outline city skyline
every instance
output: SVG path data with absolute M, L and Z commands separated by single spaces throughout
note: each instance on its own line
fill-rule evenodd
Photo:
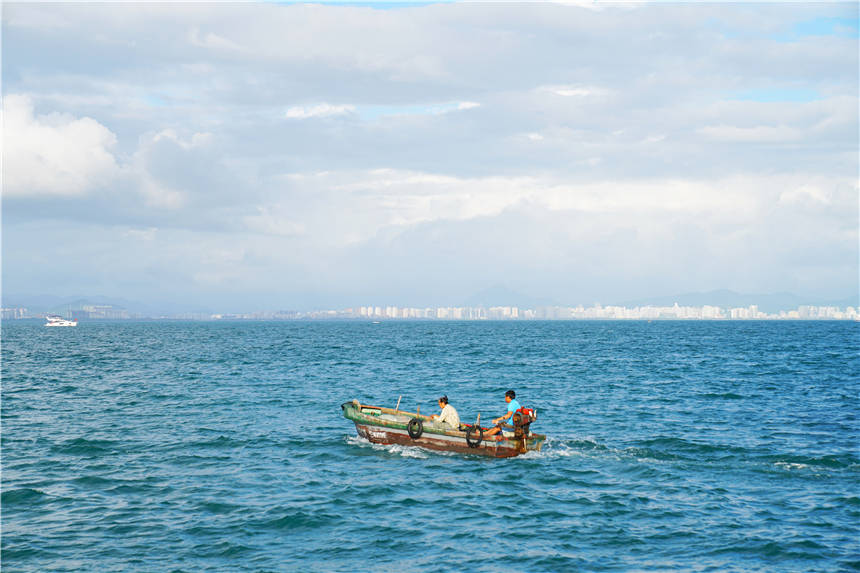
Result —
M 676 305 L 687 307 L 747 308 L 754 305 L 767 314 L 775 314 L 800 307 L 860 307 L 860 293 L 853 297 L 837 300 L 801 296 L 787 292 L 765 294 L 739 293 L 725 289 L 716 291 L 683 293 L 625 301 L 606 300 L 563 302 L 542 297 L 528 297 L 500 285 L 453 300 L 436 304 L 425 301 L 397 302 L 378 296 L 366 297 L 352 296 L 350 303 L 336 306 L 316 307 L 299 306 L 286 299 L 280 304 L 265 306 L 258 304 L 237 301 L 218 307 L 176 304 L 155 304 L 151 301 L 126 298 L 82 295 L 66 297 L 22 295 L 2 293 L 3 308 L 25 308 L 36 314 L 52 314 L 98 307 L 119 309 L 133 316 L 147 317 L 185 315 L 246 315 L 279 312 L 310 314 L 332 309 L 359 308 L 363 306 L 409 308 L 471 308 L 514 307 L 526 309 L 544 308 L 609 307 L 637 308 L 642 307 L 669 307 Z
M 440 306 L 502 283 L 533 301 L 631 301 L 673 293 L 724 289 L 752 293 L 795 292 L 819 301 L 852 299 L 860 289 L 858 78 L 858 3 L 457 3 L 383 4 L 215 3 L 10 3 L 2 8 L 3 86 L 2 292 L 63 297 L 85 292 L 184 308 L 348 308 L 360 300 Z
M 442 320 L 465 321 L 500 320 L 760 320 L 843 320 L 860 321 L 860 310 L 851 305 L 844 308 L 833 306 L 801 305 L 795 309 L 764 312 L 756 304 L 745 307 L 698 306 L 680 305 L 676 302 L 670 306 L 643 305 L 629 308 L 622 305 L 602 305 L 598 303 L 590 307 L 540 306 L 533 308 L 522 308 L 515 306 L 486 306 L 400 307 L 392 305 L 378 306 L 369 305 L 342 309 L 319 309 L 308 311 L 259 311 L 244 313 L 199 313 L 189 312 L 170 314 L 148 315 L 112 305 L 81 304 L 67 307 L 64 311 L 32 312 L 22 307 L 4 307 L 0 313 L 2 320 L 24 320 L 57 315 L 76 320 L 124 320 L 147 319 L 212 321 L 223 320 L 262 320 L 267 321 L 290 320 Z

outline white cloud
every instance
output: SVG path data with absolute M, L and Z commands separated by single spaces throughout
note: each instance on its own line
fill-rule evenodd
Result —
M 785 126 L 766 126 L 742 127 L 727 125 L 719 125 L 717 126 L 707 126 L 699 129 L 698 132 L 711 139 L 722 141 L 760 143 L 775 143 L 787 141 L 795 141 L 802 138 L 802 130 Z
M 4 5 L 3 16 L 3 25 L 12 28 L 28 28 L 44 30 L 57 30 L 65 28 L 69 28 L 74 25 L 67 19 L 57 12 L 46 11 L 36 12 L 24 9 L 20 9 L 15 6 L 11 5 Z
M 138 187 L 139 191 L 146 201 L 147 206 L 159 209 L 177 210 L 185 205 L 185 199 L 182 192 L 156 180 L 147 173 L 139 173 L 139 183 Z
M 4 89 L 31 96 L 15 111 L 15 95 L 6 106 L 4 195 L 79 196 L 77 201 L 11 201 L 4 206 L 4 225 L 43 220 L 56 245 L 69 241 L 54 229 L 60 217 L 143 230 L 127 237 L 162 275 L 187 276 L 190 254 L 252 242 L 242 260 L 212 259 L 207 267 L 244 265 L 250 293 L 258 276 L 267 275 L 280 287 L 288 281 L 270 252 L 324 271 L 334 280 L 314 283 L 314 272 L 303 273 L 310 290 L 321 284 L 351 285 L 353 276 L 331 263 L 351 248 L 365 248 L 366 261 L 390 260 L 398 240 L 411 233 L 426 265 L 437 261 L 440 276 L 448 259 L 429 233 L 459 230 L 451 252 L 468 251 L 471 266 L 493 251 L 512 261 L 545 261 L 546 269 L 577 268 L 552 261 L 557 252 L 594 258 L 598 277 L 610 266 L 621 270 L 607 285 L 636 282 L 623 277 L 632 250 L 645 259 L 675 261 L 682 277 L 714 267 L 714 259 L 752 261 L 744 249 L 759 237 L 756 263 L 763 276 L 786 277 L 797 265 L 792 250 L 818 261 L 833 256 L 853 282 L 856 277 L 856 242 L 836 238 L 856 234 L 856 187 L 843 182 L 857 173 L 856 41 L 842 37 L 778 43 L 770 35 L 814 15 L 839 12 L 831 6 L 650 5 L 599 12 L 543 3 L 417 6 L 395 11 L 349 6 L 283 4 L 128 4 L 117 10 L 102 4 L 12 4 L 3 13 L 10 32 L 4 39 Z M 794 87 L 820 94 L 817 101 L 736 101 L 730 94 L 761 87 Z M 727 264 L 715 280 L 743 279 L 747 270 Z M 27 250 L 16 272 L 22 273 L 37 249 L 9 240 L 8 246 Z M 463 266 L 450 280 L 481 281 L 484 275 Z M 94 232 L 77 251 L 103 243 L 105 234 Z M 147 283 L 134 260 L 125 274 Z M 192 252 L 173 244 L 181 236 L 196 244 Z M 106 182 L 123 193 L 96 192 Z M 642 242 L 642 229 L 653 231 L 653 243 Z M 500 266 L 515 275 L 528 274 L 507 263 Z M 793 248 L 775 254 L 794 235 Z M 416 257 L 404 250 L 403 267 Z M 792 288 L 772 279 L 773 289 Z
M 647 137 L 642 140 L 642 143 L 651 144 L 658 143 L 666 139 L 666 135 L 653 135 Z
M 480 107 L 481 103 L 470 101 L 464 101 L 460 102 L 451 102 L 431 104 L 404 105 L 368 106 L 361 106 L 358 110 L 361 118 L 367 120 L 375 120 L 384 117 L 425 116 L 441 116 L 455 112 L 471 110 Z
M 347 114 L 355 112 L 355 106 L 351 105 L 333 105 L 326 103 L 322 103 L 317 105 L 305 107 L 301 106 L 290 107 L 286 112 L 286 118 L 291 119 L 306 119 L 316 117 L 327 117 Z
M 573 7 L 588 9 L 594 11 L 599 11 L 612 9 L 616 10 L 623 9 L 631 10 L 637 7 L 637 2 L 613 3 L 606 3 L 596 0 L 550 0 L 550 3 Z
M 176 211 L 188 205 L 188 199 L 194 188 L 208 185 L 203 176 L 220 172 L 221 164 L 211 164 L 201 167 L 201 160 L 198 154 L 206 151 L 213 140 L 213 134 L 206 132 L 196 132 L 185 138 L 172 129 L 165 129 L 156 133 L 144 136 L 139 143 L 138 147 L 129 164 L 123 167 L 123 175 L 139 193 L 147 206 L 158 210 Z M 206 173 L 198 173 L 193 169 L 205 169 Z
M 206 132 L 196 133 L 192 134 L 191 139 L 183 139 L 172 129 L 166 129 L 154 135 L 151 140 L 152 144 L 164 140 L 168 140 L 175 143 L 185 150 L 189 150 L 198 147 L 204 146 L 211 142 L 213 137 L 211 133 Z
M 785 190 L 780 194 L 779 199 L 780 203 L 789 205 L 807 202 L 817 203 L 823 205 L 827 205 L 831 203 L 832 197 L 832 192 L 817 185 L 805 184 Z
M 235 245 L 231 247 L 210 248 L 201 253 L 200 268 L 190 274 L 196 284 L 204 286 L 214 286 L 233 283 L 241 279 L 245 271 L 243 265 L 248 252 L 244 247 Z
M 320 203 L 307 209 L 303 216 L 323 223 L 305 231 L 310 235 L 319 234 L 338 242 L 354 242 L 359 235 L 367 239 L 387 227 L 407 227 L 435 221 L 466 221 L 500 216 L 503 212 L 534 208 L 552 212 L 567 212 L 611 218 L 619 228 L 658 218 L 665 218 L 695 221 L 704 228 L 722 225 L 751 225 L 781 205 L 790 208 L 798 193 L 820 201 L 828 195 L 822 189 L 847 189 L 849 184 L 840 177 L 823 177 L 811 182 L 801 176 L 735 176 L 713 179 L 614 180 L 588 183 L 564 181 L 549 177 L 457 177 L 439 174 L 390 169 L 380 169 L 358 172 L 334 172 L 290 177 L 304 197 L 318 197 Z M 248 220 L 258 230 L 266 229 L 265 220 L 276 221 L 267 230 L 278 234 L 277 226 L 283 224 L 289 233 L 294 232 L 296 221 L 286 222 L 288 218 L 272 218 L 272 214 L 262 210 L 260 215 Z M 328 225 L 324 222 L 329 213 L 334 210 L 355 214 L 355 224 L 349 221 Z M 784 189 L 793 189 L 794 195 L 784 193 Z M 847 192 L 840 192 L 844 204 Z
M 558 96 L 567 97 L 585 97 L 592 96 L 605 95 L 610 92 L 603 88 L 591 86 L 563 85 L 559 86 L 543 86 L 538 90 L 546 91 Z
M 193 27 L 189 32 L 188 39 L 190 44 L 195 46 L 209 49 L 226 51 L 231 52 L 247 52 L 246 48 L 222 36 L 211 32 L 201 35 L 199 28 Z
M 279 205 L 267 205 L 265 206 L 258 206 L 256 214 L 244 217 L 243 221 L 247 229 L 252 232 L 268 235 L 285 236 L 300 236 L 306 233 L 304 225 L 295 221 L 287 209 Z
M 124 232 L 122 236 L 141 241 L 152 242 L 156 237 L 158 229 L 154 227 L 142 229 L 129 229 Z
M 90 117 L 76 118 L 67 114 L 35 115 L 31 97 L 13 94 L 5 97 L 3 103 L 3 152 L 4 168 L 3 194 L 8 197 L 45 195 L 74 196 L 85 194 L 110 182 L 118 174 L 118 167 L 111 150 L 116 143 L 116 136 L 103 125 Z

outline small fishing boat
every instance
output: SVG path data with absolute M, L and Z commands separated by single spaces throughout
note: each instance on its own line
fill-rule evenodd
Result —
M 68 320 L 58 316 L 53 315 L 49 315 L 45 317 L 47 321 L 45 326 L 50 327 L 72 327 L 77 326 L 77 320 Z
M 488 429 L 479 425 L 463 424 L 457 429 L 434 422 L 429 416 L 398 410 L 399 404 L 395 409 L 360 404 L 357 399 L 341 405 L 344 417 L 354 422 L 358 435 L 373 443 L 423 447 L 428 449 L 498 457 L 513 457 L 529 451 L 540 451 L 547 436 L 530 432 L 529 426 L 537 418 L 533 410 L 515 413 L 515 426 L 503 425 L 503 432 L 490 436 L 483 435 Z

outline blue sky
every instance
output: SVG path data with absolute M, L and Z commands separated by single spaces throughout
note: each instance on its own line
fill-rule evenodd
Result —
M 857 3 L 683 3 L 443 3 L 430 4 L 3 4 L 3 294 L 102 295 L 231 311 L 385 304 L 414 305 L 455 304 L 499 284 L 524 296 L 570 304 L 619 301 L 697 291 L 784 292 L 828 300 L 857 296 L 858 286 L 858 12 Z

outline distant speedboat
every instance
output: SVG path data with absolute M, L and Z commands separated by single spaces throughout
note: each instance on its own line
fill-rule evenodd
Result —
M 68 320 L 58 316 L 53 315 L 49 315 L 45 317 L 47 321 L 45 326 L 50 327 L 72 327 L 77 326 L 77 320 Z

